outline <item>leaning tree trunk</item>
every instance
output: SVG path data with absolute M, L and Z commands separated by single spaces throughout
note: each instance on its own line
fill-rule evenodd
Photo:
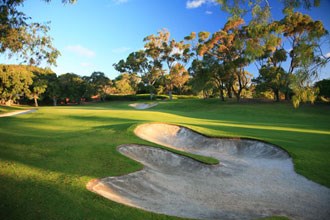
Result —
M 34 96 L 34 101 L 35 107 L 38 107 L 38 103 L 37 99 L 39 98 L 35 97 Z

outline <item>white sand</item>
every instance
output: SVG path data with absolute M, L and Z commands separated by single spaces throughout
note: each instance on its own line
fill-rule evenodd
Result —
M 200 219 L 254 219 L 269 216 L 286 216 L 292 219 L 329 219 L 330 190 L 295 173 L 293 167 L 292 160 L 286 152 L 272 145 L 261 142 L 250 140 L 209 138 L 196 133 L 188 129 L 172 125 L 162 124 L 144 124 L 136 128 L 135 132 L 140 138 L 169 147 L 196 154 L 214 157 L 220 160 L 220 165 L 206 165 L 186 157 L 180 156 L 165 150 L 139 145 L 123 145 L 118 148 L 119 152 L 143 164 L 144 170 L 118 177 L 109 177 L 92 181 L 87 185 L 88 189 L 114 201 L 153 212 L 176 216 Z
M 132 107 L 133 107 L 133 108 L 141 110 L 150 108 L 158 105 L 158 103 L 134 103 L 132 104 L 128 105 Z

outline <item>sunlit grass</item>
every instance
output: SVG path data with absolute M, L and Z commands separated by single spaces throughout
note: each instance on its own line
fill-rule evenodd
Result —
M 42 107 L 34 113 L 7 118 L 0 118 L 0 183 L 2 187 L 0 191 L 0 219 L 175 219 L 177 218 L 154 214 L 123 206 L 102 198 L 86 190 L 85 185 L 92 178 L 121 175 L 141 169 L 141 165 L 121 155 L 116 149 L 118 145 L 131 143 L 144 144 L 151 144 L 136 137 L 133 132 L 135 126 L 142 123 L 155 122 L 160 122 L 183 125 L 210 136 L 239 137 L 253 138 L 270 142 L 283 148 L 288 151 L 294 160 L 296 171 L 310 179 L 329 187 L 330 183 L 329 169 L 330 165 L 330 129 L 329 106 L 303 106 L 296 110 L 287 104 L 249 104 L 221 103 L 217 100 L 175 100 L 160 102 L 158 106 L 145 110 L 135 110 L 127 105 L 133 102 L 113 102 L 79 106 Z M 205 157 L 195 157 L 205 162 L 217 162 Z
M 0 114 L 2 114 L 15 111 L 20 110 L 26 109 L 30 107 L 24 106 L 6 106 L 0 105 Z

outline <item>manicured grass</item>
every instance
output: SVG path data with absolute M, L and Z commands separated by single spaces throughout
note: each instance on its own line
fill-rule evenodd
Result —
M 19 106 L 6 106 L 0 105 L 0 114 L 2 114 L 14 111 L 26 109 L 25 107 Z
M 123 156 L 115 150 L 118 145 L 132 143 L 151 144 L 136 137 L 133 133 L 133 129 L 137 124 L 149 122 L 162 122 L 182 125 L 211 136 L 244 137 L 262 140 L 278 145 L 288 151 L 294 160 L 296 171 L 314 181 L 330 187 L 330 128 L 329 105 L 304 105 L 298 109 L 293 109 L 290 104 L 280 103 L 244 103 L 240 104 L 232 103 L 222 103 L 217 100 L 175 100 L 160 102 L 158 106 L 147 110 L 135 110 L 127 105 L 133 102 L 112 102 L 82 106 L 42 107 L 35 113 L 6 118 L 0 118 L 0 219 L 176 219 L 178 218 L 155 214 L 128 207 L 112 202 L 86 190 L 85 185 L 90 179 L 110 176 L 121 175 L 141 169 L 141 165 Z M 204 162 L 216 162 L 203 157 Z

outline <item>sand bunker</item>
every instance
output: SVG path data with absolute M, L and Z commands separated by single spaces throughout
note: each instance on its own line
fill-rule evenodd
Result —
M 36 111 L 36 109 L 31 109 L 33 110 L 23 110 L 15 111 L 3 114 L 0 114 L 0 117 L 7 117 L 19 115 L 24 114 L 32 113 Z
M 220 160 L 220 165 L 206 165 L 186 157 L 175 154 L 165 150 L 139 145 L 123 145 L 118 147 L 119 152 L 143 164 L 144 170 L 118 177 L 109 177 L 89 182 L 87 188 L 111 200 L 131 206 L 163 214 L 200 219 L 254 219 L 269 216 L 287 216 L 293 219 L 329 219 L 330 189 L 308 180 L 294 172 L 292 161 L 286 152 L 272 145 L 252 140 L 208 138 L 186 128 L 164 124 L 144 124 L 136 128 L 135 133 L 143 139 L 169 147 L 197 154 L 214 157 Z
M 133 108 L 142 110 L 143 109 L 147 109 L 158 105 L 158 103 L 135 103 L 128 105 L 132 107 L 133 107 Z

